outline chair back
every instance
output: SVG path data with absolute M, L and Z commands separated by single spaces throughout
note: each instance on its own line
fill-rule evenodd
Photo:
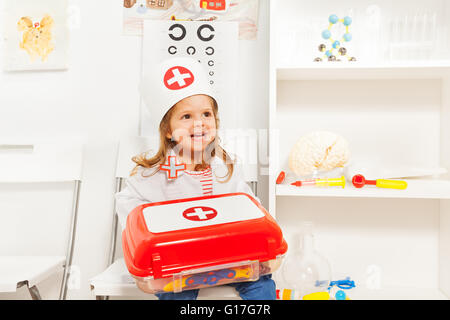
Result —
M 83 148 L 83 144 L 78 138 L 47 139 L 33 138 L 18 138 L 14 139 L 0 139 L 0 184 L 13 183 L 16 185 L 24 183 L 73 182 L 72 207 L 67 243 L 66 255 L 66 259 L 60 293 L 60 299 L 65 299 L 67 294 L 67 285 L 69 273 L 72 261 L 76 228 L 80 187 L 82 176 Z M 18 185 L 21 187 L 11 188 L 13 190 L 22 191 L 30 191 Z M 28 220 L 20 222 L 20 226 L 29 225 L 31 221 Z M 33 212 L 33 216 L 39 215 L 39 210 L 35 210 L 38 212 Z M 53 224 L 48 225 L 52 228 L 56 228 L 52 219 Z M 45 255 L 46 253 L 40 251 L 37 255 Z M 35 230 L 39 230 L 40 226 L 33 226 Z M 24 231 L 16 230 L 20 234 L 25 233 Z M 38 222 L 43 224 L 46 222 L 42 220 Z M 49 202 L 48 206 L 53 205 Z
M 46 140 L 30 139 L 25 139 L 0 139 L 0 183 L 44 182 L 59 182 L 81 180 L 82 168 L 82 143 L 75 139 Z
M 156 152 L 159 145 L 159 141 L 157 141 L 153 138 L 138 136 L 131 136 L 120 139 L 118 147 L 118 153 L 116 167 L 116 178 L 127 178 L 136 164 L 132 161 L 132 157 L 148 151 L 149 155 L 150 155 Z
M 159 146 L 159 142 L 152 138 L 140 136 L 128 136 L 120 139 L 118 146 L 115 179 L 115 193 L 120 192 L 122 189 L 125 181 L 132 171 L 136 164 L 132 160 L 133 157 L 147 151 L 149 156 L 155 153 L 158 146 Z M 116 210 L 116 205 L 114 200 L 113 211 L 113 221 L 111 233 L 110 251 L 108 262 L 110 266 L 116 259 L 116 253 L 118 253 L 117 257 L 122 257 L 122 252 L 121 241 L 116 240 L 121 237 L 120 231 L 118 227 L 118 216 Z

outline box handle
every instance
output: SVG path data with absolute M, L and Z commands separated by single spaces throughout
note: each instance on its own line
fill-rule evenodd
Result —
M 161 257 L 159 253 L 153 253 L 152 256 L 152 266 L 154 278 L 157 279 L 162 278 L 162 264 Z

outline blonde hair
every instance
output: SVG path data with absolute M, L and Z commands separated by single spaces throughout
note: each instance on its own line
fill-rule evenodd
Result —
M 159 149 L 153 157 L 147 158 L 148 152 L 145 152 L 132 158 L 132 161 L 136 163 L 136 167 L 132 171 L 130 175 L 132 176 L 136 174 L 139 167 L 148 168 L 157 168 L 154 172 L 148 176 L 141 175 L 144 177 L 148 177 L 154 175 L 159 169 L 159 165 L 164 164 L 165 161 L 170 149 L 174 149 L 177 143 L 166 136 L 170 131 L 170 121 L 176 105 L 174 105 L 164 116 L 159 125 L 160 143 Z M 220 138 L 216 135 L 213 141 L 205 148 L 205 154 L 210 154 L 212 159 L 215 155 L 221 158 L 227 166 L 228 170 L 227 174 L 219 178 L 224 178 L 224 180 L 218 182 L 225 183 L 229 181 L 234 171 L 234 162 L 225 150 L 220 145 Z M 218 106 L 215 99 L 211 98 L 213 105 L 213 112 L 215 119 L 216 129 L 218 129 L 220 121 L 218 115 Z M 209 162 L 202 158 L 202 163 L 195 166 L 195 171 L 205 170 L 209 166 Z

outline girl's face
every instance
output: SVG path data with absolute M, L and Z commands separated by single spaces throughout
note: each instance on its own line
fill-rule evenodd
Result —
M 176 141 L 179 146 L 183 151 L 183 155 L 188 151 L 191 155 L 199 152 L 203 152 L 208 145 L 216 138 L 216 119 L 213 110 L 214 105 L 212 98 L 206 95 L 194 95 L 180 101 L 175 105 L 169 121 L 170 129 L 166 136 L 170 139 Z

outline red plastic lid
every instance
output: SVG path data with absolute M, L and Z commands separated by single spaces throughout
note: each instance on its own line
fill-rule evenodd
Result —
M 376 181 L 374 180 L 366 180 L 364 176 L 360 174 L 358 174 L 353 176 L 352 181 L 353 185 L 357 188 L 361 188 L 365 185 L 376 185 Z
M 285 172 L 283 171 L 281 171 L 276 180 L 276 184 L 280 184 L 284 182 L 285 176 Z
M 267 261 L 273 259 L 287 251 L 287 242 L 283 239 L 281 230 L 270 214 L 250 195 L 243 193 L 226 194 L 168 201 L 142 205 L 134 209 L 128 216 L 126 228 L 123 232 L 122 241 L 125 261 L 129 272 L 135 276 L 142 277 L 152 276 L 156 279 L 170 276 L 185 270 L 249 260 Z

